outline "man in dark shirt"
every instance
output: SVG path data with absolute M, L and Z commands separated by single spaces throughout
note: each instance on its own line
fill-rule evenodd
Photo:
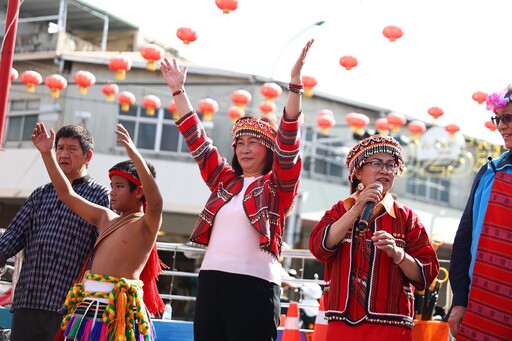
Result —
M 97 236 L 96 228 L 78 216 L 60 201 L 51 182 L 36 189 L 22 206 L 0 239 L 0 266 L 5 265 L 7 259 L 24 250 L 24 257 L 19 278 L 15 290 L 12 307 L 13 314 L 11 340 L 16 341 L 33 341 L 53 340 L 62 320 L 61 309 L 68 291 L 74 282 L 85 258 L 92 248 Z M 57 160 L 61 169 L 72 184 L 74 191 L 86 199 L 102 206 L 109 207 L 109 190 L 87 174 L 87 167 L 93 155 L 94 142 L 90 133 L 85 129 L 76 125 L 63 126 L 57 133 L 55 143 Z

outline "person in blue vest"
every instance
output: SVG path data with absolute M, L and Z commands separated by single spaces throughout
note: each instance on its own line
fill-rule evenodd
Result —
M 490 94 L 486 101 L 486 108 L 494 113 L 492 120 L 502 137 L 507 150 L 497 160 L 491 160 L 481 167 L 474 180 L 466 207 L 461 218 L 452 249 L 449 278 L 453 293 L 452 307 L 448 320 L 451 334 L 459 340 L 512 340 L 512 277 L 512 156 L 510 152 L 512 145 L 512 85 L 500 91 Z

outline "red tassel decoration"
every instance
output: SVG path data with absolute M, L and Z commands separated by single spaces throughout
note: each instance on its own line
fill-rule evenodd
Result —
M 152 315 L 161 315 L 165 309 L 165 305 L 159 294 L 156 282 L 158 275 L 162 273 L 163 268 L 170 269 L 159 259 L 157 251 L 156 244 L 154 245 L 148 260 L 139 278 L 144 282 L 143 290 L 144 294 L 143 299 L 146 306 Z

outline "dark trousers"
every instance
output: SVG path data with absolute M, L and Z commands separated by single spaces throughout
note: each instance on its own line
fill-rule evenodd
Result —
M 279 324 L 280 300 L 280 289 L 278 285 L 252 276 L 228 273 L 219 271 L 200 271 L 198 278 L 198 290 L 196 300 L 196 306 L 194 322 L 194 341 L 275 341 L 277 337 L 277 328 Z
M 24 308 L 20 309 L 14 309 L 12 319 L 11 341 L 52 341 L 60 327 L 63 317 L 61 313 L 36 309 L 29 309 Z

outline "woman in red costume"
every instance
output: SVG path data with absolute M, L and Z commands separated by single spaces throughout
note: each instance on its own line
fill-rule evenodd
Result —
M 375 135 L 362 140 L 352 148 L 346 159 L 352 191 L 349 197 L 336 203 L 312 230 L 309 247 L 314 256 L 325 264 L 325 291 L 326 317 L 328 321 L 327 340 L 339 340 L 341 336 L 348 340 L 412 340 L 414 305 L 413 285 L 418 291 L 427 288 L 439 273 L 438 259 L 427 234 L 417 215 L 408 207 L 395 201 L 391 193 L 395 177 L 403 173 L 405 169 L 402 150 L 399 143 L 390 136 Z M 367 204 L 374 207 L 365 224 L 360 224 L 361 217 Z

